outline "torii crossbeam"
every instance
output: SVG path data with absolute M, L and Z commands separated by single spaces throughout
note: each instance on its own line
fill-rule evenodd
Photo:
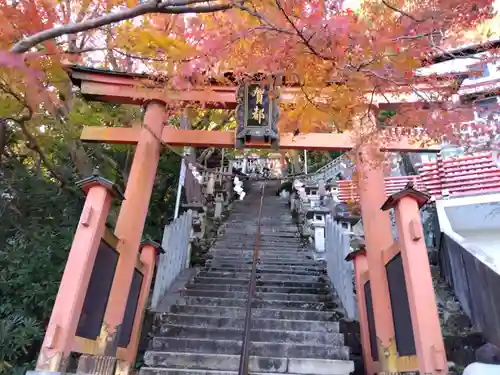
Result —
M 141 105 L 151 100 L 166 101 L 179 101 L 183 104 L 194 103 L 202 103 L 209 108 L 218 108 L 233 109 L 236 104 L 236 87 L 215 85 L 205 90 L 173 91 L 165 91 L 160 84 L 143 75 L 119 73 L 102 70 L 77 67 L 69 67 L 69 73 L 73 82 L 79 86 L 84 97 L 91 100 L 124 104 L 134 104 Z M 341 133 L 309 133 L 297 136 L 290 134 L 280 135 L 280 148 L 285 150 L 296 149 L 347 151 L 355 147 L 356 143 L 355 134 L 348 132 Z M 235 135 L 233 131 L 183 130 L 169 126 L 165 126 L 161 135 L 162 142 L 174 146 L 212 147 L 221 148 L 234 148 Z M 124 128 L 96 127 L 84 127 L 80 140 L 91 142 L 101 142 L 115 144 L 135 144 L 139 141 L 140 127 Z M 381 147 L 383 151 L 398 152 L 430 152 L 438 150 L 438 145 L 424 138 L 400 136 L 397 141 L 389 141 Z M 294 95 L 299 91 L 294 88 L 284 88 L 281 94 L 281 100 L 285 102 L 293 102 Z M 252 142 L 244 147 L 263 149 L 269 148 L 269 144 Z M 416 101 L 418 98 L 408 96 L 408 101 Z
M 172 126 L 165 126 L 162 132 L 161 139 L 163 143 L 173 146 L 211 147 L 222 148 L 233 148 L 235 135 L 233 131 L 185 130 L 176 128 Z M 356 141 L 352 133 L 345 132 L 343 133 L 311 133 L 295 136 L 288 134 L 282 135 L 280 139 L 282 149 L 287 150 L 295 149 L 300 150 L 319 150 L 348 151 L 355 147 Z M 88 126 L 82 130 L 81 140 L 89 142 L 100 142 L 112 144 L 137 144 L 141 131 L 141 127 L 120 128 Z M 440 149 L 437 145 L 419 139 L 415 140 L 407 137 L 402 137 L 397 141 L 389 142 L 381 147 L 381 151 L 398 152 L 435 152 Z M 265 149 L 270 148 L 270 144 L 253 142 L 245 144 L 245 148 Z

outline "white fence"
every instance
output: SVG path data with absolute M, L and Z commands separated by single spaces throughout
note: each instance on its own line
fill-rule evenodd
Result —
M 326 219 L 325 237 L 326 245 L 326 259 L 328 275 L 339 297 L 346 312 L 348 319 L 357 320 L 357 310 L 356 297 L 354 293 L 354 270 L 353 263 L 345 261 L 346 256 L 350 253 L 350 234 L 337 223 L 328 215 Z
M 190 257 L 190 240 L 192 229 L 192 220 L 193 212 L 189 210 L 165 227 L 162 242 L 162 247 L 165 251 L 165 254 L 160 254 L 151 303 L 151 309 L 155 310 L 170 287 L 179 274 L 185 269 L 189 267 Z

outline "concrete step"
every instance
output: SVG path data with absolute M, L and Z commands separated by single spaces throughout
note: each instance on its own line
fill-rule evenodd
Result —
M 257 292 L 255 296 L 255 300 L 287 301 L 298 301 L 306 303 L 311 302 L 332 302 L 332 298 L 330 295 L 306 294 L 269 293 L 265 293 Z M 248 292 L 243 291 L 241 292 L 197 289 L 191 290 L 188 289 L 183 292 L 183 295 L 188 296 L 207 297 L 245 299 L 248 297 Z
M 292 226 L 273 226 L 270 228 L 261 225 L 260 231 L 263 237 L 288 239 L 293 238 L 299 238 L 298 231 L 298 227 L 294 225 Z M 238 236 L 245 236 L 249 237 L 253 234 L 252 229 L 256 229 L 259 227 L 255 226 L 250 227 L 241 225 L 240 227 L 235 226 L 231 226 L 223 227 L 222 232 L 224 238 L 225 235 Z
M 270 286 L 289 287 L 293 287 L 314 288 L 321 289 L 325 283 L 319 282 L 303 282 L 297 281 L 275 280 L 257 280 L 257 286 Z M 206 284 L 247 285 L 250 279 L 223 278 L 216 278 L 195 276 L 194 281 L 195 283 Z
M 262 235 L 268 238 L 299 238 L 298 231 L 298 227 L 295 225 L 279 225 L 267 223 L 261 223 L 260 231 Z M 245 236 L 249 237 L 251 234 L 255 234 L 256 230 L 258 229 L 258 225 L 252 226 L 248 226 L 244 224 L 240 226 L 230 225 L 222 227 L 223 234 L 230 236 Z
M 324 285 L 320 288 L 314 288 L 292 287 L 266 286 L 261 286 L 256 288 L 256 292 L 261 293 L 298 294 L 312 294 L 325 295 L 329 294 L 329 289 L 328 285 Z M 244 284 L 240 285 L 236 284 L 235 285 L 227 284 L 208 284 L 190 283 L 186 285 L 186 290 L 199 290 L 229 292 L 248 292 L 248 284 Z
M 300 258 L 305 258 L 310 255 L 312 260 L 312 250 L 304 248 L 300 249 L 294 248 L 289 248 L 277 249 L 273 248 L 259 247 L 259 256 L 262 257 L 263 255 L 267 257 L 283 257 L 291 259 L 299 257 Z M 236 248 L 228 246 L 226 247 L 220 247 L 216 246 L 210 249 L 209 253 L 215 255 L 238 256 L 242 255 L 250 258 L 252 257 L 255 247 L 252 243 L 252 245 L 245 248 Z
M 275 241 L 263 240 L 261 239 L 260 243 L 260 247 L 263 249 L 288 251 L 295 250 L 307 250 L 301 242 L 297 241 Z M 240 238 L 230 240 L 226 241 L 218 241 L 214 243 L 213 249 L 225 249 L 242 250 L 253 249 L 255 242 L 255 238 L 253 238 L 249 241 L 244 241 Z
M 268 266 L 298 266 L 313 267 L 322 265 L 320 262 L 317 262 L 312 259 L 304 259 L 306 260 L 298 259 L 291 260 L 273 259 L 261 259 L 260 264 Z M 222 264 L 241 265 L 241 264 L 252 265 L 252 258 L 248 257 L 239 257 L 222 255 L 218 255 L 214 258 L 211 254 L 206 261 L 211 264 L 218 265 Z
M 340 333 L 339 323 L 331 320 L 301 320 L 262 318 L 256 318 L 255 312 L 252 313 L 252 330 L 280 331 L 295 331 L 318 332 L 322 334 L 331 333 Z M 245 314 L 233 317 L 226 317 L 199 315 L 190 315 L 179 313 L 180 314 L 169 313 L 162 321 L 167 324 L 182 326 L 196 327 L 204 329 L 237 329 L 242 330 L 244 327 L 244 322 Z M 297 314 L 292 317 L 295 319 Z
M 302 257 L 310 255 L 312 256 L 312 251 L 309 249 L 293 249 L 291 248 L 279 249 L 260 247 L 259 250 L 259 255 L 266 255 L 278 257 L 284 256 L 287 257 L 293 256 L 294 257 Z M 252 245 L 247 248 L 238 249 L 232 248 L 225 248 L 215 247 L 209 250 L 209 253 L 215 255 L 213 256 L 219 255 L 230 254 L 234 253 L 233 255 L 237 256 L 241 254 L 246 256 L 253 255 L 254 250 L 255 246 Z
M 266 281 L 270 280 L 275 281 L 291 281 L 303 283 L 326 282 L 326 276 L 315 275 L 289 274 L 275 274 L 259 273 L 257 276 L 257 280 Z M 231 272 L 209 271 L 200 271 L 197 276 L 201 277 L 210 278 L 222 278 L 239 279 L 243 279 L 250 278 L 250 272 Z
M 249 371 L 254 372 L 277 373 L 304 374 L 329 375 L 347 375 L 354 370 L 354 363 L 351 361 L 337 360 L 330 360 L 311 358 L 285 358 L 261 357 L 251 356 L 249 359 Z M 169 369 L 196 369 L 209 370 L 236 371 L 238 370 L 241 355 L 213 354 L 190 353 L 168 352 L 154 352 L 150 351 L 145 353 L 144 360 L 146 365 L 157 368 L 163 367 Z M 159 374 L 157 369 L 148 373 L 144 367 L 141 372 L 145 375 Z
M 259 264 L 267 265 L 268 264 L 276 264 L 295 265 L 308 264 L 307 262 L 313 261 L 313 256 L 309 253 L 293 253 L 295 252 L 277 254 L 265 253 L 261 252 L 258 257 L 259 259 Z M 208 260 L 222 260 L 227 262 L 227 258 L 233 258 L 233 264 L 238 264 L 252 262 L 253 252 L 232 251 L 216 252 L 207 252 L 205 259 Z
M 338 307 L 338 304 L 333 302 L 311 302 L 297 301 L 275 300 L 262 300 L 255 298 L 252 302 L 252 307 L 256 309 L 285 309 L 313 311 L 324 311 L 329 308 L 333 309 Z M 213 306 L 228 307 L 239 307 L 244 308 L 247 304 L 247 299 L 226 298 L 212 297 L 186 296 L 178 299 L 176 304 L 181 305 Z
M 323 345 L 336 347 L 344 345 L 344 339 L 343 334 L 337 333 L 313 332 L 308 331 L 266 330 L 252 330 L 250 333 L 250 340 L 253 342 L 280 342 L 295 343 L 313 345 Z M 215 340 L 242 340 L 243 334 L 243 327 L 240 329 L 225 329 L 198 327 L 194 327 L 165 324 L 160 328 L 161 334 L 158 336 L 184 338 L 208 339 Z
M 275 263 L 279 264 L 296 265 L 305 265 L 309 264 L 314 263 L 313 256 L 305 253 L 300 255 L 298 254 L 291 253 L 287 255 L 275 255 L 267 253 L 259 253 L 260 264 L 271 264 Z M 232 252 L 228 252 L 217 254 L 212 253 L 208 253 L 206 257 L 208 259 L 213 259 L 227 261 L 231 258 L 230 262 L 236 264 L 244 262 L 252 262 L 252 252 L 244 253 L 246 252 Z
M 307 267 L 305 268 L 314 267 L 325 267 L 321 262 L 317 262 L 313 259 L 297 260 L 299 259 L 285 261 L 279 260 L 261 259 L 258 265 L 269 267 Z M 207 264 L 212 264 L 217 266 L 222 265 L 228 265 L 240 267 L 241 266 L 252 266 L 252 258 L 246 258 L 222 255 L 218 255 L 214 258 L 212 253 L 208 255 Z
M 241 225 L 242 227 L 246 227 L 246 224 L 257 224 L 258 220 L 258 212 L 255 212 L 250 216 L 246 214 L 245 215 L 241 214 L 238 215 L 235 213 L 229 216 L 227 222 L 226 220 L 227 225 Z M 283 216 L 283 217 L 279 219 L 270 217 L 262 216 L 261 219 L 261 223 L 271 224 L 274 226 L 296 225 L 296 224 L 288 212 L 288 217 Z
M 234 371 L 206 370 L 202 369 L 186 369 L 164 368 L 144 367 L 139 370 L 139 375 L 238 375 L 238 372 Z M 249 372 L 249 375 L 276 375 L 280 373 L 268 372 Z
M 277 245 L 273 243 L 266 243 L 260 242 L 260 248 L 264 251 L 276 251 L 287 252 L 292 251 L 297 252 L 306 251 L 310 250 L 302 244 L 298 243 L 294 243 Z M 213 244 L 212 250 L 252 250 L 256 246 L 254 241 L 246 243 L 239 242 L 238 240 L 234 240 L 231 242 L 217 242 Z
M 340 314 L 336 311 L 313 311 L 288 309 L 278 310 L 258 308 L 252 311 L 252 319 L 275 319 L 298 320 L 329 321 L 338 321 Z M 241 307 L 215 306 L 191 305 L 174 305 L 171 309 L 171 313 L 184 315 L 188 314 L 232 318 L 245 318 L 246 314 L 246 309 Z
M 257 276 L 274 275 L 290 275 L 312 277 L 318 278 L 322 277 L 326 277 L 326 272 L 319 271 L 315 271 L 304 269 L 285 269 L 271 268 L 271 269 L 257 265 L 256 270 Z M 207 274 L 219 273 L 217 274 L 247 275 L 249 278 L 252 270 L 250 266 L 245 268 L 241 267 L 239 268 L 235 267 L 231 268 L 228 267 L 224 268 L 209 265 L 200 270 L 200 274 L 203 273 L 205 278 Z
M 265 272 L 276 273 L 305 273 L 310 272 L 322 274 L 326 274 L 326 268 L 319 266 L 279 266 L 262 264 L 258 264 L 257 267 L 258 271 L 265 273 Z M 213 271 L 246 272 L 246 271 L 250 272 L 252 268 L 252 264 L 239 264 L 235 265 L 229 264 L 221 264 L 217 266 L 207 266 L 206 268 Z
M 257 225 L 258 219 L 256 211 L 253 217 L 243 216 L 245 215 L 234 216 L 230 215 L 227 220 L 226 223 L 227 226 L 239 226 L 244 229 L 249 225 Z M 297 225 L 291 217 L 285 218 L 283 216 L 283 221 L 279 221 L 271 219 L 265 217 L 261 217 L 261 224 L 271 224 L 278 227 L 281 226 L 292 226 Z
M 139 370 L 139 375 L 143 374 L 144 375 L 238 375 L 237 371 L 206 370 L 202 369 L 187 369 L 165 368 L 144 367 Z M 276 375 L 281 373 L 275 372 L 254 372 L 250 371 L 248 375 Z M 334 374 L 337 375 L 345 375 L 343 374 Z M 300 375 L 298 374 L 290 374 L 293 375 Z
M 300 236 L 297 227 L 292 228 L 278 227 L 266 228 L 265 226 L 261 226 L 260 231 L 262 241 L 277 242 L 282 241 L 291 243 L 296 242 L 300 242 Z M 246 227 L 243 229 L 225 227 L 222 232 L 218 240 L 227 240 L 229 241 L 238 239 L 249 242 L 253 240 L 258 229 L 258 227 Z
M 250 355 L 275 357 L 312 358 L 347 360 L 349 359 L 349 348 L 345 346 L 327 346 L 277 342 L 250 342 Z M 152 349 L 158 351 L 166 352 L 226 354 L 235 355 L 239 355 L 241 352 L 242 340 L 236 340 L 196 339 L 186 338 L 154 337 L 152 344 Z

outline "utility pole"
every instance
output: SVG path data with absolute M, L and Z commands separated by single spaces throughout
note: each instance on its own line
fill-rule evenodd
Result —
M 308 159 L 307 150 L 304 150 L 304 171 L 306 175 L 308 172 Z

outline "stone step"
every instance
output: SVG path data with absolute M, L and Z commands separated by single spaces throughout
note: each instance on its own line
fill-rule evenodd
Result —
M 205 370 L 203 369 L 187 369 L 165 368 L 144 367 L 139 370 L 139 375 L 238 375 L 238 371 Z M 276 375 L 281 373 L 273 372 L 256 372 L 250 371 L 248 375 Z M 344 375 L 344 373 L 339 374 L 334 375 Z M 292 375 L 300 375 L 298 374 L 291 374 Z M 286 374 L 290 374 L 289 372 Z
M 276 225 L 276 223 L 268 222 L 261 222 L 260 230 L 262 235 L 267 237 L 282 238 L 300 238 L 298 228 L 295 224 L 292 226 L 280 225 Z M 256 233 L 259 228 L 256 221 L 246 221 L 248 222 L 235 223 L 231 223 L 220 228 L 221 236 L 240 236 L 249 238 Z
M 260 263 L 261 265 L 280 266 L 301 266 L 312 267 L 322 264 L 312 259 L 299 260 L 299 259 L 290 260 L 276 259 L 262 259 Z M 213 264 L 230 264 L 234 265 L 247 264 L 252 265 L 252 258 L 242 257 L 227 256 L 217 255 L 216 258 L 207 259 L 207 263 L 209 261 Z
M 252 319 L 275 319 L 298 320 L 329 321 L 337 321 L 341 315 L 338 311 L 312 311 L 287 309 L 277 310 L 260 308 L 260 309 L 252 309 Z M 188 314 L 210 316 L 225 318 L 245 318 L 246 314 L 246 309 L 241 307 L 215 306 L 191 305 L 175 305 L 171 307 L 171 313 L 184 315 Z
M 260 240 L 260 246 L 262 249 L 279 250 L 285 251 L 288 250 L 307 250 L 301 242 L 295 240 L 293 241 L 272 241 Z M 252 249 L 255 244 L 255 237 L 250 241 L 244 241 L 241 239 L 234 239 L 226 241 L 216 241 L 213 248 L 216 249 L 233 249 L 237 250 L 242 249 Z
M 301 251 L 310 250 L 309 248 L 300 243 L 294 241 L 293 243 L 289 243 L 283 242 L 282 243 L 260 242 L 260 248 L 267 250 L 274 251 Z M 255 246 L 255 241 L 241 242 L 241 240 L 236 240 L 236 239 L 228 242 L 216 241 L 214 244 L 213 249 L 217 249 L 252 250 Z
M 285 358 L 261 357 L 251 356 L 249 359 L 249 371 L 254 372 L 277 373 L 304 374 L 329 375 L 347 375 L 354 370 L 354 363 L 351 361 L 337 360 L 330 360 L 311 358 Z M 169 369 L 195 369 L 210 370 L 237 371 L 239 366 L 240 359 L 240 355 L 214 354 L 189 353 L 169 352 L 161 352 L 147 351 L 144 356 L 144 360 L 146 365 L 158 368 L 163 367 Z M 144 375 L 148 374 L 147 369 L 143 368 L 141 371 Z M 157 368 L 155 373 L 159 373 Z
M 326 346 L 276 342 L 250 342 L 250 355 L 259 356 L 305 358 L 315 358 L 349 360 L 349 348 L 345 346 Z M 205 353 L 239 355 L 241 352 L 242 340 L 236 340 L 196 339 L 186 338 L 154 337 L 152 344 L 152 349 L 157 351 L 207 354 Z
M 275 281 L 291 281 L 303 283 L 326 282 L 326 276 L 312 275 L 290 274 L 271 274 L 261 273 L 257 275 L 257 280 L 266 281 L 270 280 Z M 200 277 L 211 278 L 222 278 L 239 279 L 243 279 L 250 278 L 250 272 L 231 272 L 204 271 L 200 272 L 196 275 Z
M 294 225 L 287 226 L 283 225 L 269 227 L 261 226 L 261 235 L 266 237 L 283 238 L 298 238 L 298 226 Z M 237 236 L 250 236 L 250 233 L 255 234 L 250 230 L 259 228 L 256 226 L 249 227 L 245 225 L 237 226 L 234 225 L 232 226 L 229 225 L 222 228 L 223 234 L 229 234 Z
M 245 217 L 233 217 L 229 216 L 226 222 L 225 228 L 240 228 L 243 232 L 249 227 L 257 227 L 258 220 L 257 219 L 257 211 L 251 218 Z M 265 224 L 269 228 L 279 228 L 285 226 L 295 226 L 295 230 L 297 230 L 297 224 L 293 220 L 289 219 L 282 222 L 277 222 L 276 219 L 272 220 L 264 218 L 261 218 L 261 229 Z
M 261 286 L 256 288 L 256 292 L 266 293 L 303 294 L 318 294 L 322 295 L 329 294 L 329 290 L 328 285 L 324 285 L 320 288 L 287 287 L 271 286 Z M 190 283 L 186 285 L 186 290 L 202 290 L 236 292 L 248 292 L 248 284 L 239 285 L 223 284 L 206 284 Z
M 294 224 L 288 225 L 284 224 L 280 224 L 265 222 L 267 223 L 261 222 L 260 230 L 262 235 L 263 234 L 270 237 L 289 237 L 292 233 L 295 237 L 298 232 L 298 227 Z M 236 235 L 249 235 L 254 230 L 259 229 L 255 221 L 255 224 L 251 226 L 245 225 L 248 223 L 234 224 L 230 224 L 222 226 L 222 231 L 226 231 L 223 233 L 230 233 Z
M 159 368 L 151 367 L 142 367 L 139 371 L 139 375 L 238 375 L 238 372 L 234 371 L 207 370 L 201 369 L 183 369 L 167 368 L 157 367 Z M 249 372 L 249 375 L 276 375 L 280 373 L 274 373 L 266 372 L 268 373 L 254 372 Z
M 253 329 L 250 333 L 250 340 L 253 342 L 279 342 L 296 343 L 314 345 L 323 345 L 336 347 L 344 345 L 344 336 L 340 333 L 332 333 L 303 331 L 277 330 L 257 330 Z M 210 327 L 193 327 L 168 324 L 164 324 L 160 329 L 160 336 L 171 337 L 184 337 L 202 339 L 225 340 L 242 340 L 243 332 L 243 324 L 240 329 L 230 328 L 222 329 Z
M 263 228 L 266 226 L 261 226 L 260 232 L 262 241 L 276 242 L 280 240 L 287 242 L 296 242 L 300 241 L 300 235 L 296 226 L 292 229 L 275 227 L 271 230 Z M 255 238 L 258 229 L 257 225 L 252 227 L 247 227 L 240 229 L 232 227 L 227 227 L 221 230 L 218 240 L 225 240 L 230 241 L 238 239 L 248 242 Z
M 239 216 L 234 216 L 230 215 L 226 222 L 226 227 L 233 227 L 238 226 L 244 230 L 248 225 L 252 225 L 257 226 L 258 221 L 257 217 L 258 211 L 251 217 L 247 217 L 249 216 L 244 217 L 243 215 Z M 297 226 L 293 219 L 289 218 L 278 221 L 275 219 L 271 219 L 263 217 L 261 219 L 261 224 L 270 224 L 274 227 L 285 226 Z
M 268 266 L 264 264 L 257 264 L 256 269 L 258 273 L 278 273 L 300 275 L 326 275 L 326 269 L 321 269 L 318 267 L 289 267 L 291 266 L 286 267 Z M 252 264 L 246 265 L 234 265 L 216 266 L 208 265 L 203 268 L 204 271 L 221 272 L 252 272 Z
M 300 272 L 318 272 L 322 274 L 326 273 L 326 268 L 320 265 L 310 266 L 290 265 L 292 266 L 280 265 L 282 266 L 262 264 L 257 264 L 257 269 L 263 272 L 293 273 Z M 217 270 L 226 271 L 224 270 L 238 271 L 242 270 L 244 271 L 252 269 L 252 264 L 236 264 L 236 265 L 227 263 L 225 264 L 224 263 L 214 266 L 209 265 L 207 267 L 213 270 Z
M 325 294 L 298 294 L 276 293 L 261 293 L 257 292 L 255 296 L 255 300 L 285 301 L 310 302 L 332 302 L 332 296 Z M 236 299 L 246 299 L 248 295 L 248 292 L 231 292 L 220 290 L 208 290 L 198 289 L 190 290 L 188 289 L 183 292 L 183 295 L 193 297 L 208 297 Z
M 281 264 L 300 265 L 313 260 L 313 255 L 309 252 L 295 252 L 295 251 L 275 253 L 272 251 L 270 252 L 260 251 L 258 255 L 260 265 L 261 264 L 274 263 L 281 262 Z M 224 259 L 229 257 L 236 258 L 233 264 L 238 264 L 253 261 L 253 251 L 229 250 L 221 250 L 217 251 L 211 250 L 206 254 L 205 258 L 210 259 Z
M 332 300 L 331 296 L 327 295 L 309 294 L 298 294 L 276 293 L 261 293 L 257 292 L 255 296 L 255 300 L 288 301 L 313 302 L 331 302 Z M 183 292 L 183 295 L 187 296 L 208 297 L 236 299 L 246 299 L 248 295 L 248 292 L 220 291 L 222 290 L 206 290 L 200 289 L 190 290 L 188 289 Z
M 287 255 L 282 255 L 280 256 L 267 253 L 260 253 L 259 256 L 261 264 L 268 263 L 276 263 L 292 265 L 305 265 L 310 264 L 314 262 L 312 255 L 308 255 L 304 254 L 300 255 L 291 253 Z M 247 262 L 252 261 L 252 252 L 245 253 L 243 252 L 227 252 L 218 254 L 210 253 L 207 254 L 207 259 L 227 260 L 232 259 L 228 261 L 237 264 L 243 262 Z
M 286 310 L 290 309 L 294 310 L 317 311 L 324 311 L 330 308 L 334 309 L 338 307 L 338 304 L 333 302 L 311 302 L 297 301 L 275 300 L 262 300 L 255 298 L 252 302 L 252 307 L 256 309 L 282 309 Z M 247 299 L 211 297 L 188 296 L 177 299 L 177 305 L 184 305 L 211 306 L 230 307 L 239 307 L 244 308 L 247 304 Z
M 302 256 L 312 255 L 312 251 L 310 249 L 304 248 L 297 249 L 289 248 L 278 249 L 274 248 L 259 247 L 259 254 L 263 254 L 275 256 Z M 255 246 L 253 244 L 247 248 L 214 247 L 209 250 L 209 253 L 216 255 L 218 254 L 229 253 L 227 254 L 234 253 L 247 255 L 253 254 Z
M 286 248 L 278 249 L 270 247 L 259 247 L 259 255 L 264 255 L 268 256 L 279 257 L 283 256 L 287 258 L 291 258 L 296 257 L 304 258 L 308 256 L 312 256 L 312 250 L 307 248 Z M 236 256 L 243 255 L 249 257 L 251 257 L 254 251 L 255 247 L 253 244 L 245 248 L 240 248 L 232 247 L 229 245 L 224 247 L 216 246 L 212 247 L 209 251 L 211 254 L 218 255 L 231 255 Z
M 252 324 L 252 330 L 280 331 L 291 331 L 318 332 L 322 334 L 331 333 L 340 333 L 339 323 L 334 321 L 328 321 L 322 320 L 318 321 L 310 320 L 269 319 L 258 319 L 253 313 Z M 174 314 L 170 313 L 165 317 L 161 319 L 165 324 L 169 324 L 194 328 L 194 327 L 206 329 L 237 329 L 242 330 L 244 327 L 244 315 L 237 317 L 225 317 L 198 315 Z
M 270 286 L 289 287 L 293 287 L 314 288 L 321 289 L 325 283 L 319 282 L 303 282 L 280 280 L 257 280 L 257 286 Z M 216 278 L 195 276 L 194 280 L 195 283 L 206 284 L 218 284 L 241 285 L 248 285 L 249 279 L 222 278 Z

